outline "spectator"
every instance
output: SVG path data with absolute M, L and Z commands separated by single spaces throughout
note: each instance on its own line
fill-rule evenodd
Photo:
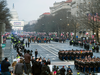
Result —
M 14 59 L 12 64 L 13 70 L 14 72 L 15 70 L 15 65 L 17 64 L 17 60 L 15 59 Z
M 50 59 L 47 60 L 47 65 L 50 65 L 51 63 Z
M 8 68 L 10 65 L 9 60 L 8 62 L 8 58 L 5 58 L 1 63 L 1 74 L 4 75 L 11 75 Z
M 23 73 L 24 67 L 23 60 L 21 58 L 17 64 L 16 63 L 14 74 L 17 75 L 22 75 Z
M 39 60 L 40 59 L 36 58 L 36 62 L 35 62 L 33 67 L 32 65 L 32 74 L 36 75 L 40 75 L 40 67 Z
M 35 54 L 35 58 L 37 58 L 38 52 L 36 48 Z
M 57 69 L 57 75 L 60 75 L 60 69 Z
M 28 48 L 30 44 L 28 41 L 27 45 L 28 43 Z
M 27 41 L 26 43 L 26 48 L 27 46 Z
M 34 56 L 32 58 L 32 65 L 34 65 L 35 61 Z
M 53 72 L 54 75 L 56 75 L 57 70 L 56 65 L 54 65 Z
M 63 75 L 65 75 L 65 71 L 66 71 L 64 67 L 64 65 L 60 70 L 60 74 Z
M 24 54 L 25 63 L 27 70 L 27 74 L 31 73 L 31 64 L 30 66 L 31 56 L 29 54 L 29 49 L 25 55 Z
M 50 73 L 50 69 L 46 64 L 45 62 L 43 66 L 42 64 L 41 73 L 40 75 L 49 75 Z
M 68 66 L 67 73 L 67 75 L 72 75 L 72 68 L 71 70 L 70 66 Z
M 42 61 L 43 64 L 46 63 L 46 59 L 44 57 Z

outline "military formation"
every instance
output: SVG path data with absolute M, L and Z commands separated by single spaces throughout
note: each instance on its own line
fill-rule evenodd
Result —
M 59 59 L 64 60 L 64 59 L 67 60 L 73 60 L 81 58 L 83 59 L 87 56 L 90 55 L 92 58 L 93 54 L 92 50 L 87 51 L 85 50 L 67 50 L 65 51 L 63 50 L 58 52 Z
M 100 73 L 100 58 L 99 57 L 95 58 L 97 57 L 90 58 L 92 57 L 89 55 L 84 58 L 86 59 L 80 59 L 82 58 L 78 59 L 77 59 L 74 61 L 75 67 L 77 70 L 81 70 L 80 71 L 85 73 L 86 72 L 91 73 L 91 72 L 95 73 L 97 73 L 95 72 Z

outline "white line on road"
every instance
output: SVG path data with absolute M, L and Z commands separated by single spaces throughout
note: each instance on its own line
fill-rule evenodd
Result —
M 41 45 L 37 44 L 40 46 L 51 53 L 56 56 L 58 57 L 58 54 L 57 56 L 54 52 L 50 52 L 52 51 L 47 49 Z
M 56 49 L 52 47 L 48 46 L 49 48 L 53 49 L 58 52 L 59 50 Z

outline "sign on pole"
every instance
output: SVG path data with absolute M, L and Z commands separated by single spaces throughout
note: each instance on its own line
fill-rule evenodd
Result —
M 6 47 L 6 45 L 4 44 L 2 44 L 2 48 Z

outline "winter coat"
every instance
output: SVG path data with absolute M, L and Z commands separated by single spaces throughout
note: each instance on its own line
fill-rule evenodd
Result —
M 10 63 L 5 60 L 4 59 L 1 63 L 1 72 L 8 72 L 9 71 L 8 67 L 10 66 Z
M 23 74 L 24 66 L 24 64 L 22 63 L 17 63 L 15 67 L 15 72 L 14 70 L 15 73 L 13 74 Z

